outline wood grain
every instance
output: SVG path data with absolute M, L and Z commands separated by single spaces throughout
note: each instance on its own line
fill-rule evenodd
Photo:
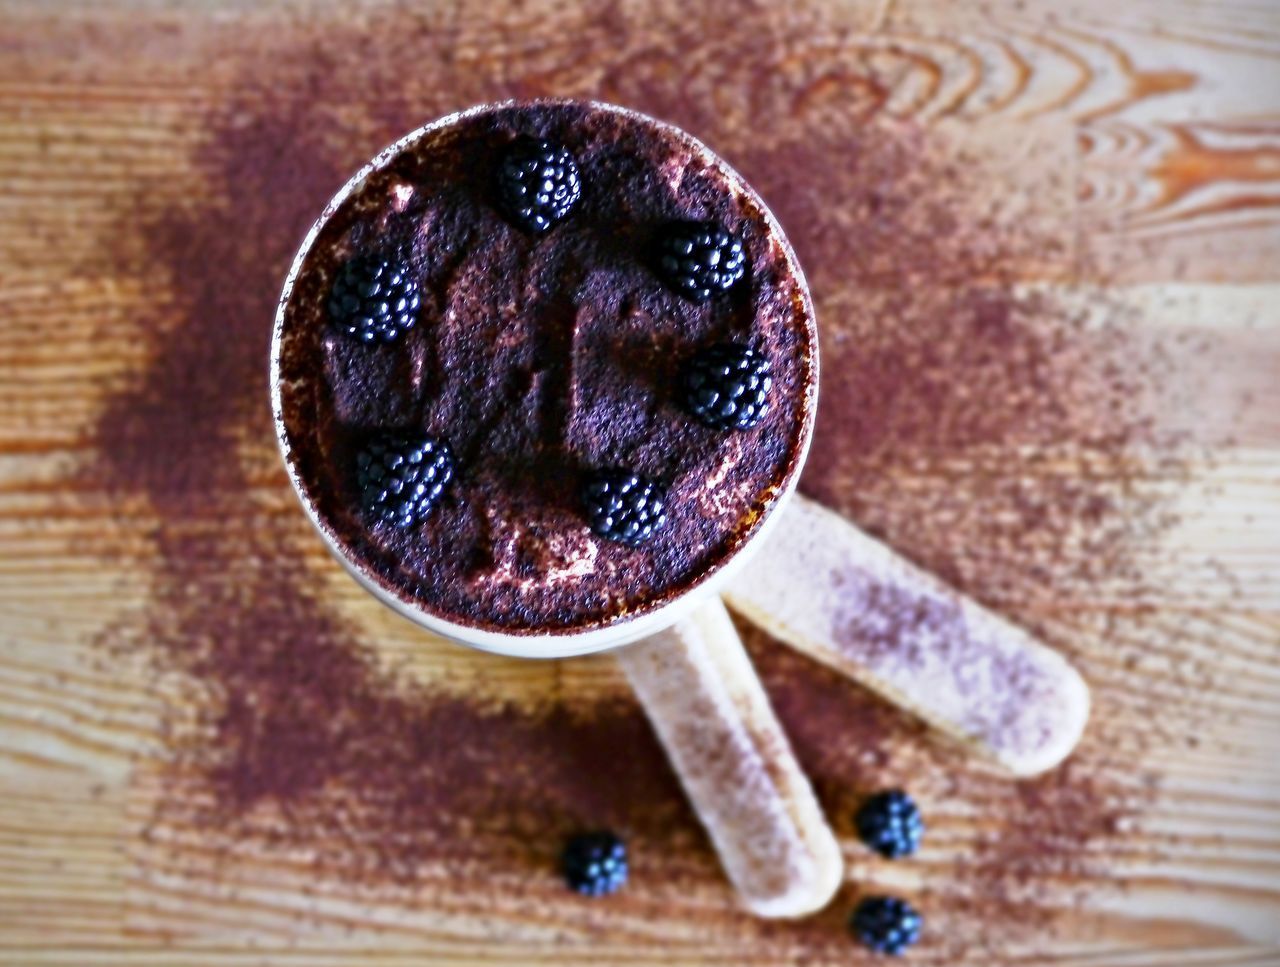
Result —
M 269 6 L 147 0 L 0 4 L 0 853 L 0 962 L 16 965 L 301 965 L 463 963 L 858 963 L 840 921 L 862 884 L 925 896 L 933 932 L 912 959 L 927 964 L 1261 967 L 1280 963 L 1280 205 L 1280 10 L 1265 2 L 997 2 L 979 7 L 936 0 L 748 6 L 709 25 L 676 2 L 432 4 L 303 0 Z M 1113 790 L 1149 783 L 1122 829 L 1058 872 L 1038 870 L 1013 905 L 1042 928 L 984 943 L 963 871 L 995 825 L 949 782 L 971 767 L 884 710 L 886 752 L 930 805 L 928 845 L 913 863 L 872 864 L 837 816 L 852 884 L 833 909 L 805 927 L 764 927 L 739 914 L 705 854 L 641 859 L 629 890 L 606 905 L 575 903 L 544 868 L 485 866 L 483 883 L 443 854 L 412 886 L 359 886 L 317 874 L 307 856 L 207 840 L 180 818 L 157 824 L 156 803 L 203 795 L 198 777 L 174 776 L 169 732 L 195 700 L 181 674 L 157 666 L 146 650 L 104 646 L 105 639 L 153 636 L 166 515 L 150 500 L 101 477 L 101 414 L 157 362 L 157 343 L 139 334 L 174 331 L 196 279 L 175 279 L 142 242 L 141 226 L 206 219 L 231 232 L 239 171 L 230 157 L 208 164 L 208 131 L 321 118 L 297 177 L 315 176 L 318 201 L 391 136 L 444 109 L 498 96 L 544 92 L 617 98 L 680 122 L 715 145 L 772 147 L 867 120 L 913 123 L 959 147 L 982 191 L 1027 208 L 1074 256 L 1070 269 L 1029 256 L 1018 268 L 1029 284 L 1105 291 L 1126 305 L 1138 345 L 1188 338 L 1156 392 L 1160 425 L 1192 450 L 1174 472 L 1153 459 L 1143 485 L 1165 495 L 1179 523 L 1139 541 L 1132 554 L 1156 590 L 1137 607 L 1126 584 L 1063 586 L 1052 599 L 1028 601 L 994 587 L 987 604 L 1007 608 L 1076 655 L 1096 694 L 1098 742 L 1081 753 L 1094 782 Z M 382 667 L 445 694 L 530 710 L 626 699 L 626 686 L 609 658 L 536 665 L 481 656 L 430 639 L 366 599 L 307 534 L 261 422 L 245 418 L 235 431 L 238 512 L 224 502 L 180 524 L 245 549 L 245 568 L 265 535 L 297 547 L 301 570 Z M 938 452 L 897 481 L 901 493 L 1000 472 L 1007 450 Z M 809 266 L 826 312 L 838 315 L 863 297 L 834 266 Z M 815 763 L 821 748 L 780 691 L 780 713 Z M 232 589 L 238 574 L 203 573 L 199 590 Z M 375 101 L 340 86 L 345 75 L 379 90 Z M 779 667 L 776 645 L 753 642 L 762 664 Z M 1086 474 L 1089 467 L 1066 457 L 1052 472 Z M 839 693 L 850 705 L 873 702 L 852 688 Z

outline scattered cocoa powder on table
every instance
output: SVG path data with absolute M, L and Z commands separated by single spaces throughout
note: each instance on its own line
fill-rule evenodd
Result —
M 192 181 L 155 186 L 122 208 L 117 237 L 106 246 L 116 272 L 158 286 L 151 310 L 130 331 L 152 350 L 133 383 L 115 391 L 97 427 L 94 475 L 126 506 L 143 500 L 157 521 L 147 565 L 154 585 L 147 614 L 111 629 L 103 644 L 145 650 L 160 670 L 188 677 L 197 693 L 196 719 L 175 712 L 153 829 L 178 829 L 209 842 L 309 854 L 320 876 L 362 887 L 413 884 L 426 867 L 456 861 L 470 893 L 486 890 L 484 871 L 513 870 L 545 883 L 561 834 L 583 826 L 610 825 L 630 835 L 636 863 L 631 898 L 672 877 L 718 885 L 716 862 L 637 706 L 628 698 L 565 698 L 541 708 L 486 704 L 379 669 L 372 647 L 327 603 L 302 558 L 315 541 L 275 461 L 265 366 L 274 302 L 297 242 L 334 189 L 379 146 L 443 110 L 509 94 L 598 94 L 686 125 L 738 166 L 778 213 L 810 275 L 823 332 L 823 398 L 818 437 L 802 487 L 973 594 L 1034 625 L 1046 598 L 1081 593 L 1126 571 L 1132 539 L 1161 524 L 1158 505 L 1137 495 L 1130 452 L 1153 441 L 1134 403 L 1148 374 L 1136 363 L 1115 370 L 1123 332 L 1088 326 L 1049 294 L 1026 295 L 1015 282 L 1028 257 L 1072 264 L 1077 255 L 967 205 L 963 160 L 933 135 L 877 116 L 877 85 L 851 85 L 840 117 L 794 110 L 791 97 L 762 98 L 752 124 L 731 123 L 713 106 L 710 93 L 763 83 L 738 62 L 772 63 L 796 37 L 751 13 L 704 42 L 727 74 L 708 88 L 671 90 L 649 55 L 624 56 L 630 24 L 618 27 L 622 52 L 603 71 L 539 75 L 535 45 L 491 83 L 493 64 L 458 61 L 465 36 L 375 26 L 356 38 L 330 33 L 259 63 L 242 57 L 249 79 L 223 109 L 206 117 Z M 866 791 L 893 782 L 914 790 L 933 828 L 955 848 L 921 855 L 932 946 L 953 935 L 990 963 L 1006 936 L 1051 929 L 1061 881 L 1086 882 L 1148 795 L 1141 777 L 1110 766 L 1105 714 L 1072 765 L 1042 780 L 1014 784 L 972 764 L 879 700 L 744 627 L 761 674 L 839 832 L 851 838 L 851 810 Z M 699 910 L 711 938 L 768 959 L 796 949 L 841 958 L 853 949 L 841 926 L 851 892 L 823 914 L 801 924 L 760 924 L 729 909 Z M 853 878 L 874 882 L 879 867 L 855 851 Z M 344 58 L 345 45 L 391 50 L 388 58 Z M 422 70 L 408 79 L 384 65 L 411 61 Z M 548 38 L 574 26 L 558 21 L 537 26 Z

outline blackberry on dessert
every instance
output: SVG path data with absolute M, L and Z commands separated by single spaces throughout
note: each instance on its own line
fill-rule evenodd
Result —
M 706 302 L 712 295 L 732 288 L 744 275 L 746 258 L 741 240 L 715 221 L 674 223 L 666 228 L 659 241 L 658 265 L 668 284 L 676 291 L 693 301 Z
M 365 343 L 376 342 L 391 343 L 413 326 L 418 314 L 420 303 L 418 284 L 408 269 L 399 259 L 360 254 L 346 262 L 338 272 L 329 296 L 329 314 L 334 323 L 348 335 Z
M 816 333 L 810 301 L 789 247 L 758 198 L 720 160 L 683 133 L 631 112 L 584 102 L 535 102 L 478 108 L 418 133 L 382 158 L 331 208 L 299 260 L 277 330 L 279 417 L 294 483 L 323 531 L 365 577 L 411 607 L 468 628 L 511 634 L 587 631 L 659 609 L 708 578 L 754 536 L 797 474 L 812 427 L 816 382 Z M 358 460 L 371 439 L 389 430 L 446 443 L 451 457 L 448 485 L 430 506 L 413 510 L 409 527 L 386 526 L 382 506 L 396 519 L 395 491 L 367 498 Z M 416 293 L 416 314 L 406 328 L 397 299 L 373 305 L 373 323 L 345 331 L 349 291 L 364 292 L 346 277 L 373 259 L 389 262 L 378 279 Z M 687 267 L 692 289 L 655 270 L 652 244 L 675 226 L 700 225 Z M 698 398 L 688 399 L 685 366 L 709 346 L 748 346 L 752 355 L 708 372 Z M 638 481 L 614 505 L 595 507 L 583 484 L 601 468 L 623 468 Z
M 687 366 L 683 375 L 683 383 L 686 409 L 704 423 L 718 429 L 747 430 L 759 423 L 767 411 L 769 392 L 772 386 L 768 360 L 750 348 L 736 344 L 720 344 L 698 353 Z
M 366 513 L 372 520 L 391 523 L 405 529 L 424 520 L 435 506 L 454 474 L 454 459 L 446 443 L 429 436 L 419 435 L 388 435 L 371 441 L 357 456 L 357 477 Z
M 563 147 L 546 141 L 520 136 L 509 146 L 503 159 L 499 178 L 502 195 L 508 214 L 524 229 L 537 233 L 544 232 L 566 217 L 580 196 L 580 182 L 578 168 L 571 154 Z
M 651 481 L 625 470 L 604 470 L 592 474 L 584 486 L 583 493 L 587 517 L 593 532 L 604 538 L 633 546 L 645 543 L 666 521 L 664 497 L 659 487 Z

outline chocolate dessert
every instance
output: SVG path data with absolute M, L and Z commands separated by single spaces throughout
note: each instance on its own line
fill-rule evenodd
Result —
M 691 137 L 632 112 L 581 102 L 536 102 L 479 108 L 430 127 L 381 156 L 364 178 L 332 206 L 300 258 L 278 320 L 278 420 L 295 482 L 320 525 L 355 564 L 396 597 L 455 624 L 515 634 L 580 631 L 652 611 L 709 577 L 754 535 L 797 473 L 811 432 L 816 392 L 816 331 L 805 284 L 777 224 L 741 180 Z

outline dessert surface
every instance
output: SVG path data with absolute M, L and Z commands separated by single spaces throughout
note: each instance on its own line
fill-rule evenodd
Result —
M 412 142 L 366 179 L 331 213 L 302 262 L 281 321 L 282 418 L 292 463 L 306 497 L 339 544 L 386 588 L 448 621 L 513 632 L 592 627 L 660 605 L 702 580 L 751 537 L 798 466 L 811 425 L 816 349 L 811 308 L 785 242 L 752 193 L 696 142 L 636 114 L 580 103 L 538 102 L 473 112 Z M 540 220 L 512 197 L 527 172 L 559 191 Z M 416 468 L 424 451 L 435 464 L 427 477 L 396 475 L 397 451 Z M 611 504 L 600 480 L 635 481 Z M 732 393 L 742 405 L 722 412 L 713 410 Z M 715 378 L 744 381 L 741 388 L 707 385 Z M 400 500 L 401 486 L 421 498 Z

